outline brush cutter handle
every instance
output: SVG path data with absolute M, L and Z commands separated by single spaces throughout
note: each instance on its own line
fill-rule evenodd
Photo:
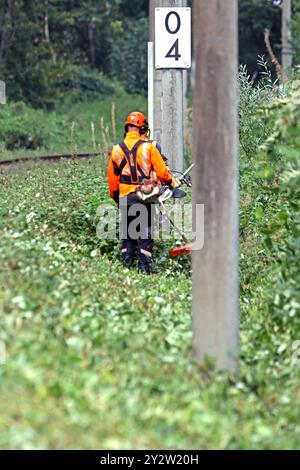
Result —
M 159 202 L 164 202 L 172 198 L 173 194 L 173 192 L 170 188 L 166 188 L 168 189 L 165 189 L 162 193 L 159 198 Z
M 181 189 L 178 187 L 177 187 L 174 189 L 166 188 L 161 194 L 159 198 L 160 201 L 164 202 L 172 198 L 179 199 L 180 199 L 186 196 L 186 192 Z
M 194 164 L 193 164 L 184 172 L 176 171 L 172 171 L 172 173 L 176 175 L 180 175 L 178 178 L 181 184 L 184 184 L 189 187 L 192 187 L 192 180 L 190 175 L 189 174 L 192 169 L 194 166 Z

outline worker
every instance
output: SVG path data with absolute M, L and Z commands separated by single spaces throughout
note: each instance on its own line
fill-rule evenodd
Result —
M 173 188 L 177 187 L 180 183 L 170 173 L 157 147 L 145 138 L 148 127 L 147 119 L 142 112 L 131 112 L 125 120 L 125 137 L 123 141 L 113 147 L 108 164 L 108 180 L 110 196 L 118 205 L 121 209 L 122 223 L 122 234 L 121 257 L 125 267 L 130 268 L 137 256 L 140 271 L 147 274 L 152 274 L 152 261 L 153 239 L 151 213 L 151 206 L 146 195 L 146 200 L 141 199 L 143 188 L 147 187 L 147 194 L 150 190 L 155 192 L 155 184 L 153 173 L 161 181 Z M 143 225 L 137 235 L 130 233 L 129 226 L 136 216 L 132 216 L 130 209 L 136 204 L 142 204 L 147 214 L 146 219 L 142 219 Z

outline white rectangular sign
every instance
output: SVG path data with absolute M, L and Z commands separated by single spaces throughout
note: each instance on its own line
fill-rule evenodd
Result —
M 155 8 L 155 66 L 157 69 L 170 68 L 177 68 L 186 69 L 191 67 L 191 8 L 177 8 Z

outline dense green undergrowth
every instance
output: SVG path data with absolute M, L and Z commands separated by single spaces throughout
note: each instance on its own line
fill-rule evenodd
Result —
M 249 86 L 247 75 L 241 72 L 240 141 L 240 223 L 241 245 L 240 268 L 241 344 L 241 371 L 239 379 L 215 371 L 209 367 L 196 365 L 192 360 L 190 263 L 168 259 L 168 244 L 156 243 L 156 274 L 147 278 L 132 270 L 124 270 L 118 259 L 118 243 L 98 240 L 96 233 L 98 204 L 109 203 L 106 181 L 101 174 L 101 159 L 62 162 L 50 165 L 35 162 L 1 170 L 0 204 L 0 281 L 3 288 L 0 293 L 0 339 L 7 348 L 7 363 L 0 366 L 0 448 L 103 448 L 280 449 L 299 448 L 300 310 L 299 189 L 299 83 L 277 88 L 268 80 L 259 88 Z M 99 104 L 81 104 L 67 111 L 69 123 L 78 118 L 78 142 L 89 142 L 88 122 L 98 119 Z M 115 105 L 119 117 L 127 112 L 127 99 Z M 109 120 L 112 101 L 108 100 L 100 108 Z M 64 138 L 55 132 L 56 145 L 61 145 Z
M 1 286 L 1 339 L 7 346 L 7 363 L 1 366 L 0 448 L 295 448 L 299 447 L 299 370 L 292 360 L 292 338 L 289 331 L 279 327 L 270 308 L 269 292 L 277 263 L 277 254 L 266 248 L 261 230 L 273 219 L 283 200 L 270 190 L 263 217 L 257 218 L 257 208 L 264 202 L 260 180 L 251 168 L 242 171 L 241 345 L 242 349 L 241 376 L 239 380 L 201 368 L 191 362 L 191 283 L 188 268 L 167 258 L 167 247 L 160 245 L 156 253 L 157 273 L 151 277 L 145 277 L 133 271 L 124 271 L 116 255 L 116 249 L 101 251 L 101 244 L 95 234 L 97 219 L 95 215 L 98 204 L 108 201 L 105 181 L 100 176 L 98 160 L 78 163 L 66 162 L 49 166 L 38 164 L 4 170 L 1 176 Z

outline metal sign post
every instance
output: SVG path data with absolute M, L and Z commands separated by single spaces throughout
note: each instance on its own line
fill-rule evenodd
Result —
M 289 70 L 292 65 L 292 60 L 293 56 L 292 52 L 292 32 L 291 28 L 292 10 L 292 0 L 283 0 L 282 5 L 282 66 L 285 70 Z
M 6 104 L 6 86 L 5 82 L 0 80 L 0 104 Z
M 191 67 L 191 9 L 180 7 L 183 3 L 183 0 L 172 1 L 173 6 L 164 7 L 155 9 L 155 66 L 156 70 L 161 70 L 161 116 L 162 120 L 161 125 L 161 142 L 163 151 L 169 160 L 170 167 L 175 170 L 182 171 L 184 166 L 184 107 L 183 84 L 183 70 Z M 171 4 L 165 1 L 164 4 Z
M 154 51 L 153 42 L 148 42 L 148 120 L 151 133 L 150 138 L 154 139 L 153 129 L 154 131 L 154 74 Z

